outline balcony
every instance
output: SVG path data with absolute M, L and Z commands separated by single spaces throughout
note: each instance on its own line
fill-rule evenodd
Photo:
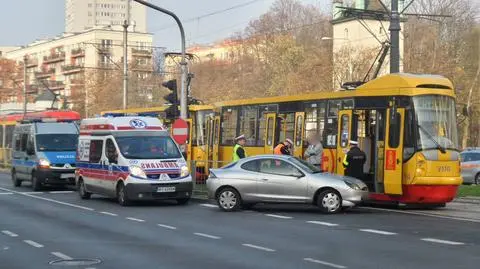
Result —
M 64 61 L 65 59 L 65 52 L 61 52 L 59 53 L 55 53 L 48 56 L 44 56 L 43 61 L 44 64 L 52 63 L 57 62 Z
M 132 48 L 132 54 L 133 56 L 142 57 L 152 57 L 152 51 L 148 49 L 140 49 Z
M 50 77 L 51 75 L 55 74 L 55 68 L 53 68 L 43 71 L 39 72 L 35 72 L 35 77 L 39 79 L 46 78 Z
M 26 67 L 29 68 L 38 66 L 38 59 L 28 59 L 26 63 Z
M 78 49 L 72 49 L 71 52 L 71 56 L 72 58 L 83 57 L 85 56 L 85 50 L 81 48 L 76 48 Z
M 65 75 L 67 75 L 75 73 L 82 72 L 84 70 L 84 66 L 82 65 L 66 65 L 62 66 L 62 73 Z

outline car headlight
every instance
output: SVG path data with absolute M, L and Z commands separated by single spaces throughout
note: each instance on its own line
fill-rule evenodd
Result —
M 182 166 L 181 169 L 180 177 L 187 177 L 190 173 L 189 168 L 186 166 Z
M 359 190 L 361 189 L 360 186 L 359 186 L 355 183 L 348 181 L 344 181 L 346 185 L 355 190 Z
M 148 178 L 147 177 L 145 172 L 141 167 L 137 166 L 130 166 L 129 169 L 130 173 L 132 176 L 144 179 Z
M 44 158 L 38 160 L 40 161 L 38 162 L 39 166 L 45 168 L 49 168 L 50 166 L 50 162 L 46 159 L 42 159 Z

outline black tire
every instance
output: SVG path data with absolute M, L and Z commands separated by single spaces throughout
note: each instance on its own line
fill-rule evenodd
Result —
M 131 202 L 128 198 L 126 189 L 123 183 L 121 181 L 117 186 L 117 199 L 118 203 L 122 206 L 128 206 L 132 203 Z
M 340 212 L 342 209 L 342 200 L 341 196 L 336 190 L 332 189 L 327 189 L 318 194 L 317 200 L 317 204 L 320 209 L 323 213 L 330 214 L 334 214 Z
M 91 193 L 87 191 L 84 183 L 83 179 L 79 179 L 78 184 L 78 191 L 80 198 L 86 200 L 91 198 Z
M 217 203 L 220 209 L 227 212 L 238 211 L 241 207 L 242 209 L 242 203 L 240 195 L 237 190 L 234 189 L 230 187 L 228 187 L 223 189 L 218 193 L 217 198 Z
M 13 186 L 16 187 L 20 187 L 22 182 L 22 180 L 17 179 L 16 172 L 15 170 L 12 170 L 12 176 L 11 174 Z
M 180 205 L 184 205 L 188 204 L 188 203 L 190 200 L 190 198 L 183 198 L 179 199 L 176 199 L 176 200 L 179 206 Z
M 474 180 L 474 184 L 475 184 L 479 185 L 480 183 L 480 173 L 479 173 L 475 176 Z
M 43 185 L 42 184 L 36 175 L 35 171 L 34 173 L 32 173 L 31 181 L 32 183 L 32 187 L 33 191 L 41 191 L 43 189 Z

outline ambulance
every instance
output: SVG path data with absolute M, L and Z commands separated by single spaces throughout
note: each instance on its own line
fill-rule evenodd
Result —
M 110 197 L 115 197 L 120 205 L 127 206 L 133 201 L 168 200 L 175 200 L 180 204 L 187 204 L 192 194 L 192 179 L 186 162 L 170 134 L 158 118 L 154 117 L 128 116 L 104 117 L 85 119 L 81 121 L 77 154 L 76 171 L 75 179 L 79 194 L 82 199 L 89 199 L 92 193 Z

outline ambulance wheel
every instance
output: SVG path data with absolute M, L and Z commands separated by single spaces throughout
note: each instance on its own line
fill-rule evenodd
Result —
M 78 191 L 81 199 L 90 199 L 91 195 L 91 193 L 87 191 L 84 183 L 83 179 L 79 179 L 78 186 Z
M 127 196 L 126 189 L 123 183 L 121 181 L 117 186 L 117 197 L 118 203 L 122 206 L 129 206 L 131 203 Z
M 16 171 L 14 170 L 12 170 L 12 174 L 11 176 L 14 187 L 20 187 L 22 182 L 21 180 L 17 179 Z
M 31 179 L 32 185 L 33 192 L 34 191 L 41 191 L 43 186 L 42 185 L 42 184 L 36 175 L 35 171 L 34 173 L 33 171 Z
M 180 205 L 185 205 L 189 202 L 190 198 L 183 198 L 179 199 L 176 199 L 176 200 L 179 206 Z

